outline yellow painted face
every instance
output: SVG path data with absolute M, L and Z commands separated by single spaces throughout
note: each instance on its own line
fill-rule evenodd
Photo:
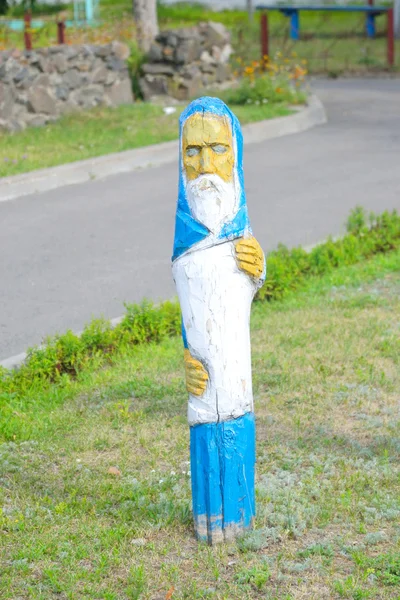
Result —
M 183 162 L 188 180 L 193 180 L 203 174 L 215 174 L 219 176 L 227 183 L 233 180 L 234 156 L 232 135 L 229 121 L 223 116 L 208 114 L 195 113 L 185 121 L 183 132 L 182 148 L 183 156 Z

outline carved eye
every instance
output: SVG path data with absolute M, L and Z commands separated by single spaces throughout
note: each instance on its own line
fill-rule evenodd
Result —
M 222 154 L 226 152 L 227 151 L 227 147 L 221 144 L 217 144 L 212 146 L 213 151 L 218 154 Z
M 200 148 L 198 147 L 190 147 L 186 149 L 186 154 L 188 157 L 192 157 L 198 155 L 200 151 Z

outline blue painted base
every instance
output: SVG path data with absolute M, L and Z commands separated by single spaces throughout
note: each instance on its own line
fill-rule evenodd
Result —
M 206 541 L 211 544 L 231 539 L 244 530 L 252 527 L 255 514 L 255 493 L 254 488 L 255 466 L 255 418 L 253 413 L 248 413 L 242 417 L 226 422 L 197 425 L 190 428 L 190 440 L 193 510 L 196 535 L 198 539 Z

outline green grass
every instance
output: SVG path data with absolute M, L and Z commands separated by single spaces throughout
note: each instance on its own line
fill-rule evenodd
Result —
M 28 599 L 83 598 L 122 600 L 135 598 L 143 600 L 213 598 L 220 600 L 265 599 L 288 600 L 338 598 L 398 599 L 400 543 L 399 432 L 398 392 L 400 381 L 398 334 L 400 308 L 400 250 L 354 266 L 341 268 L 311 283 L 282 302 L 254 304 L 252 320 L 254 387 L 257 418 L 257 529 L 234 544 L 211 548 L 195 543 L 191 526 L 188 434 L 181 340 L 173 337 L 158 344 L 144 345 L 114 357 L 111 368 L 85 371 L 63 388 L 55 387 L 21 399 L 17 408 L 20 423 L 13 440 L 0 445 L 0 560 L 2 567 L 0 595 L 3 600 Z
M 94 157 L 176 139 L 178 135 L 178 117 L 184 107 L 177 107 L 176 113 L 166 116 L 160 106 L 138 102 L 129 106 L 122 106 L 114 109 L 100 108 L 67 116 L 55 123 L 42 128 L 31 128 L 15 133 L 0 133 L 0 177 L 8 176 Z M 232 107 L 242 124 L 291 114 L 291 110 L 284 104 Z

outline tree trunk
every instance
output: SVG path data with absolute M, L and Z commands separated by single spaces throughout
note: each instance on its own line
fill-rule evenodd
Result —
M 136 22 L 139 46 L 142 51 L 147 52 L 149 49 L 151 44 L 158 32 L 157 8 L 157 4 L 156 0 L 133 0 L 133 9 L 134 17 Z

